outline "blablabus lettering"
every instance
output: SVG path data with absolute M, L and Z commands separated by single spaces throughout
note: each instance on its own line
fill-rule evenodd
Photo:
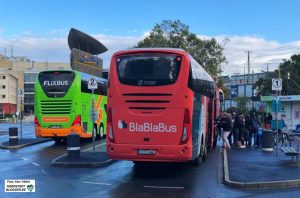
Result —
M 141 124 L 132 122 L 129 122 L 129 131 L 132 132 L 162 132 L 173 133 L 177 132 L 177 126 L 175 125 L 166 125 L 163 123 L 154 124 L 152 123 L 145 123 Z

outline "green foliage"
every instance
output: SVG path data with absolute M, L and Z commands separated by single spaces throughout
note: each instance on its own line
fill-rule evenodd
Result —
M 282 84 L 282 88 L 281 95 L 300 95 L 300 77 L 299 79 L 300 73 L 300 54 L 296 54 L 291 56 L 290 60 L 284 60 L 282 61 L 284 62 L 279 65 L 279 70 L 275 70 L 275 72 L 271 72 L 264 78 L 257 81 L 254 87 L 255 88 L 257 88 L 257 95 L 270 95 L 275 93 L 271 90 L 272 86 L 271 81 L 272 83 L 272 78 L 276 78 L 281 77 L 283 81 Z M 290 79 L 288 79 L 288 71 L 290 74 Z M 279 73 L 280 70 L 280 75 Z
M 247 97 L 238 97 L 236 98 L 235 99 L 235 100 L 238 104 L 238 106 L 240 110 L 242 113 L 246 113 L 248 110 L 247 106 L 250 102 L 250 99 Z
M 214 38 L 208 39 L 200 39 L 196 34 L 189 31 L 189 27 L 178 20 L 173 21 L 169 20 L 164 20 L 160 23 L 155 25 L 150 34 L 143 40 L 138 43 L 135 47 L 141 48 L 152 47 L 158 47 L 179 48 L 183 49 L 192 55 L 198 63 L 202 65 L 205 69 L 211 76 L 216 77 L 222 72 L 221 67 L 220 67 L 222 63 L 226 62 L 226 58 L 223 54 L 223 48 Z

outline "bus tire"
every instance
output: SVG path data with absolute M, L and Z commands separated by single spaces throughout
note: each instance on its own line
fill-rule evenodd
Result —
M 64 141 L 65 143 L 64 138 L 63 138 L 56 137 L 52 139 L 54 140 L 56 145 L 60 145 L 64 143 Z
M 98 134 L 97 131 L 98 133 L 97 126 L 95 123 L 93 128 L 94 132 L 93 132 L 95 136 L 95 140 L 99 140 L 100 138 L 99 132 Z
M 104 136 L 104 128 L 102 123 L 101 122 L 99 130 L 99 133 L 101 140 Z

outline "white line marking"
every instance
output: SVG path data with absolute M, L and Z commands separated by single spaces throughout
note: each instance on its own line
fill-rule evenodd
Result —
M 47 175 L 47 174 L 43 168 L 42 169 L 42 173 L 45 175 Z
M 67 156 L 67 152 L 66 154 L 60 156 L 54 159 L 52 162 L 54 162 L 60 158 L 65 157 L 63 156 Z M 99 147 L 107 143 L 105 142 L 101 144 L 95 146 L 95 148 Z M 83 152 L 93 149 L 93 147 L 80 151 Z
M 7 150 L 6 150 L 7 153 L 11 152 Z
M 40 165 L 34 162 L 32 162 L 33 165 L 39 167 L 37 166 L 41 166 Z
M 144 188 L 148 188 L 163 189 L 184 189 L 184 187 L 177 187 L 163 186 L 144 186 Z
M 25 161 L 29 160 L 28 159 L 24 157 L 20 157 Z
M 90 184 L 101 185 L 110 186 L 113 184 L 106 183 L 96 182 L 92 182 L 84 181 L 82 183 Z

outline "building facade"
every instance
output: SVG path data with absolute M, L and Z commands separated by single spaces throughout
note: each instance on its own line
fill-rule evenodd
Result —
M 7 115 L 15 114 L 17 107 L 18 99 L 17 97 L 18 79 L 14 76 L 13 75 L 2 72 L 0 72 L 0 109 L 1 115 L 0 117 L 3 118 Z
M 25 113 L 31 113 L 35 110 L 33 109 L 34 105 L 34 89 L 35 81 L 40 71 L 51 70 L 66 70 L 71 69 L 69 63 L 49 62 L 48 61 L 44 62 L 32 61 L 25 57 L 7 57 L 0 54 L 0 71 L 4 73 L 3 75 L 7 75 L 10 76 L 10 79 L 15 78 L 16 80 L 16 86 L 10 81 L 4 86 L 5 90 L 0 89 L 0 91 L 10 90 L 10 97 L 6 96 L 1 96 L 5 94 L 1 94 L 0 95 L 0 108 L 1 112 L 9 112 L 6 114 L 15 114 L 19 110 L 20 106 L 20 100 L 18 99 L 17 90 L 20 89 L 24 89 L 24 105 L 23 109 Z M 0 85 L 2 86 L 1 78 L 0 80 Z M 15 96 L 12 95 L 13 91 L 15 94 Z M 2 101 L 2 97 L 5 97 Z M 8 92 L 6 91 L 6 95 Z
M 259 110 L 261 109 L 261 105 L 260 98 L 256 96 L 256 91 L 254 88 L 254 84 L 261 78 L 265 78 L 267 74 L 268 73 L 253 73 L 251 74 L 236 74 L 229 77 L 230 76 L 225 76 L 221 77 L 223 78 L 224 85 L 229 91 L 229 93 L 227 97 L 226 97 L 222 107 L 223 110 L 226 110 L 231 107 L 238 107 L 238 103 L 236 102 L 236 98 L 241 97 L 245 97 L 249 98 L 249 102 L 247 106 L 248 109 L 254 109 Z

